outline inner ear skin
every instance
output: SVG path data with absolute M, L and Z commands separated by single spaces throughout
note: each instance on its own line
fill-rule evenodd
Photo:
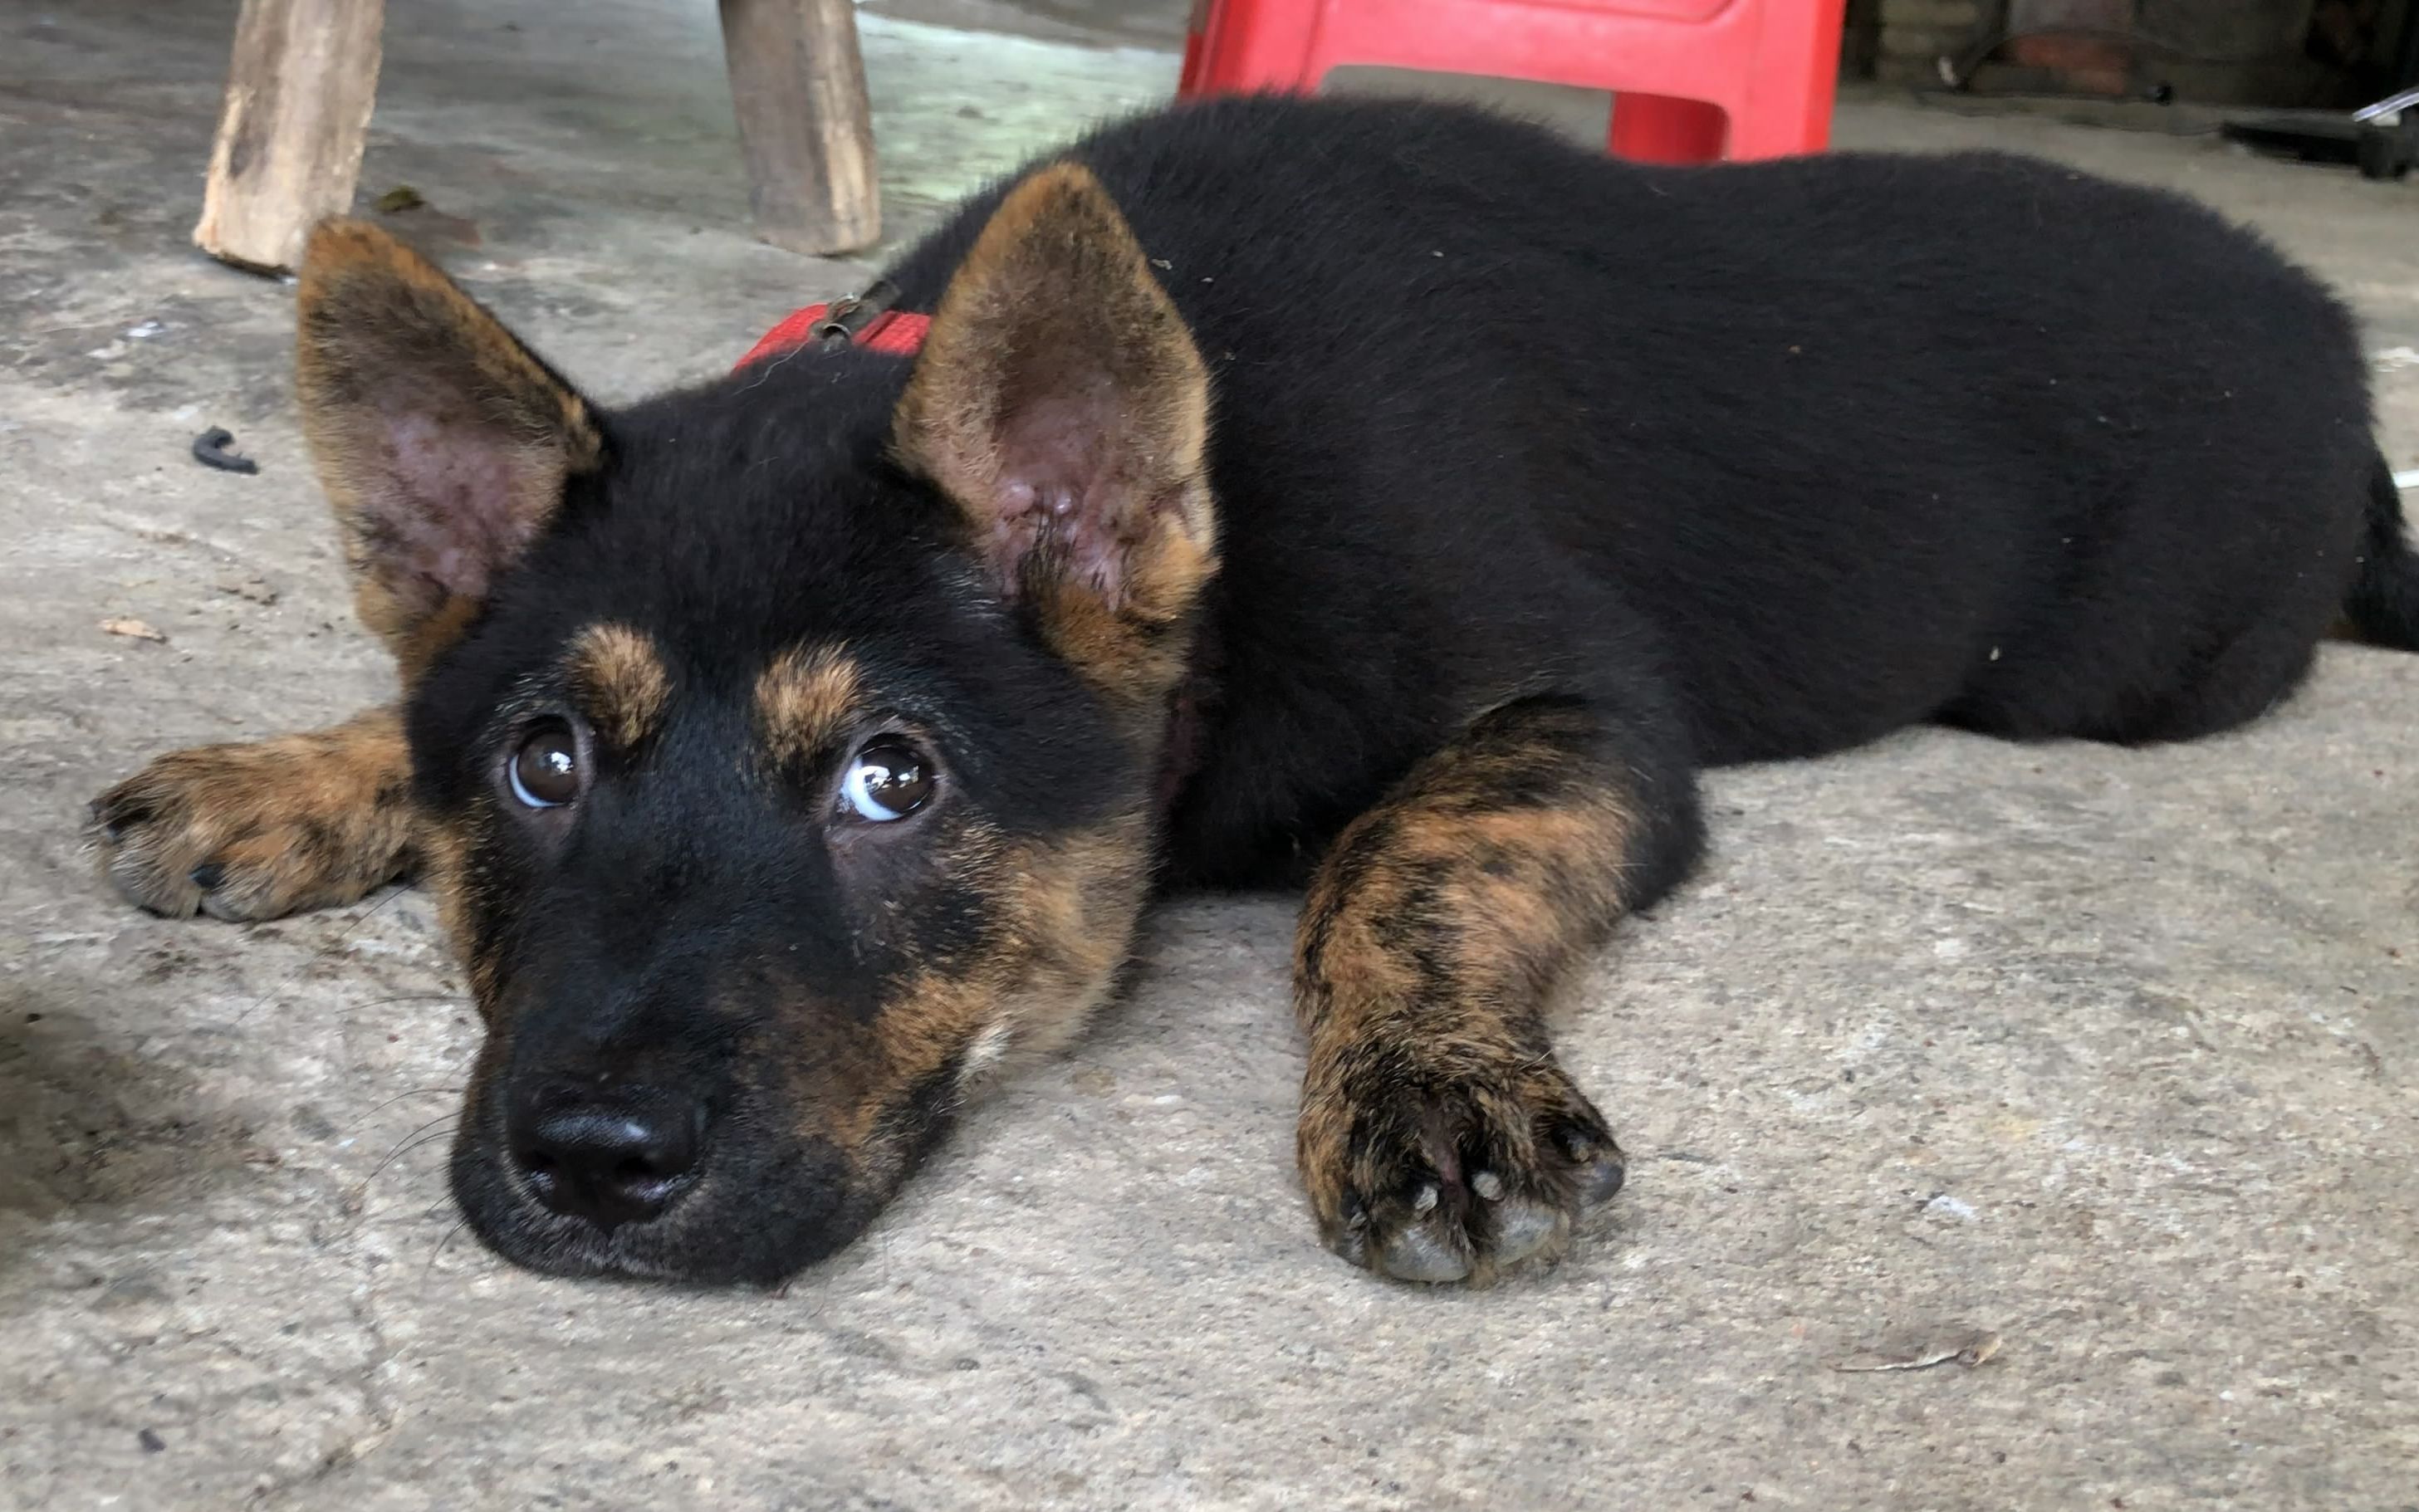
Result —
M 519 555 L 554 510 L 554 501 L 533 496 L 546 486 L 548 461 L 545 446 L 519 446 L 483 432 L 457 405 L 440 397 L 405 393 L 371 398 L 371 409 L 383 418 L 383 439 L 372 438 L 391 461 L 392 480 L 404 497 L 377 500 L 365 508 L 359 527 L 365 550 L 393 580 L 396 596 L 429 605 L 454 594 L 483 599 L 494 572 Z M 445 501 L 510 501 L 508 507 L 442 509 Z

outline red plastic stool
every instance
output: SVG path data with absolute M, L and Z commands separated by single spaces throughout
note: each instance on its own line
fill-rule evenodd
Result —
M 1764 158 L 1822 150 L 1827 143 L 1839 60 L 1844 0 L 1197 0 L 1179 91 L 1183 96 L 1261 90 L 1313 92 L 1333 68 L 1353 65 L 1507 78 L 1612 91 L 1615 100 L 1609 146 L 1616 155 L 1645 162 L 1684 162 Z

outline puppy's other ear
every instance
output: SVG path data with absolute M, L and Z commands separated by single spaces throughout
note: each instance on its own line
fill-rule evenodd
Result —
M 526 548 L 559 509 L 567 477 L 600 466 L 604 443 L 585 400 L 424 257 L 373 225 L 341 219 L 321 224 L 308 241 L 299 293 L 298 389 L 306 436 L 340 528 L 362 622 L 389 643 L 408 684 L 467 626 L 497 575 Z
M 954 499 L 1005 592 L 1032 601 L 1059 649 L 1102 682 L 1155 681 L 1164 657 L 1135 653 L 1185 617 L 1216 567 L 1216 521 L 1206 471 L 1210 401 L 1207 372 L 1188 330 L 1108 192 L 1085 166 L 1062 162 L 1029 176 L 1005 197 L 947 289 L 893 422 L 899 455 Z

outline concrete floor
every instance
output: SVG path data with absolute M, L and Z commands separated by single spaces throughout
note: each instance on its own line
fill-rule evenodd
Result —
M 2023 749 L 1933 732 L 1826 762 L 1718 777 L 1715 860 L 1676 903 L 1626 930 L 1564 1045 L 1634 1152 L 1633 1184 L 1560 1268 L 1474 1295 L 1379 1286 L 1316 1247 L 1289 1168 L 1296 1051 L 1284 1007 L 1289 899 L 1193 901 L 1163 917 L 1132 1002 L 1075 1057 L 1006 1088 L 864 1242 L 777 1297 L 572 1284 L 510 1272 L 453 1233 L 439 1141 L 474 1031 L 419 894 L 255 928 L 146 918 L 108 897 L 77 851 L 82 802 L 156 750 L 323 721 L 384 695 L 388 674 L 349 620 L 287 401 L 288 293 L 187 250 L 234 2 L 0 4 L 0 1504 L 8 1507 L 1180 1506 L 2411 1507 L 2419 1504 L 2419 659 L 2331 649 L 2310 691 L 2242 736 L 2175 750 Z M 461 275 L 574 374 L 613 397 L 726 365 L 778 313 L 856 283 L 861 268 L 800 261 L 750 241 L 710 8 L 636 0 L 424 0 L 393 39 L 363 190 L 412 184 Z M 907 236 L 950 195 L 1090 116 L 1162 96 L 1175 69 L 1164 51 L 1075 48 L 1099 3 L 900 0 L 866 11 L 892 226 Z M 1865 101 L 1842 109 L 1844 145 L 2008 144 L 2206 194 L 2336 280 L 2368 320 L 2396 462 L 2419 461 L 2419 189 L 2248 159 L 2204 138 L 2129 134 Z M 203 471 L 185 447 L 208 424 L 235 429 L 259 476 Z M 1875 1371 L 1952 1353 L 1987 1335 L 1988 1359 Z M 121 615 L 157 626 L 164 644 L 103 633 Z M 1102 35 L 1163 39 L 1165 15 Z

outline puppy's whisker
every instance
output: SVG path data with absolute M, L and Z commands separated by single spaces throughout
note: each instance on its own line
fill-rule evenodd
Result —
M 361 1010 L 415 1002 L 447 1002 L 467 1005 L 473 1001 L 469 994 L 457 993 L 443 993 L 401 994 L 365 1000 L 352 1005 L 347 1011 L 348 1015 Z
M 370 1185 L 390 1165 L 408 1151 L 452 1134 L 457 1116 L 450 1113 L 423 1124 L 403 1137 L 357 1185 L 356 1197 L 365 1193 Z
M 348 1130 L 360 1128 L 377 1113 L 398 1103 L 418 1097 L 441 1095 L 459 1096 L 463 1089 L 459 1087 L 426 1087 L 406 1090 L 381 1101 L 363 1112 L 360 1118 L 347 1126 Z
M 403 887 L 392 887 L 387 893 L 353 918 L 337 935 L 318 948 L 274 986 L 229 1022 L 229 1029 L 239 1026 L 268 1002 L 291 989 L 308 971 L 339 949 L 365 924 L 403 894 Z
M 427 1282 L 432 1278 L 438 1263 L 454 1240 L 468 1224 L 468 1218 L 458 1220 L 451 1226 L 434 1247 L 424 1270 L 423 1282 L 424 1289 Z

